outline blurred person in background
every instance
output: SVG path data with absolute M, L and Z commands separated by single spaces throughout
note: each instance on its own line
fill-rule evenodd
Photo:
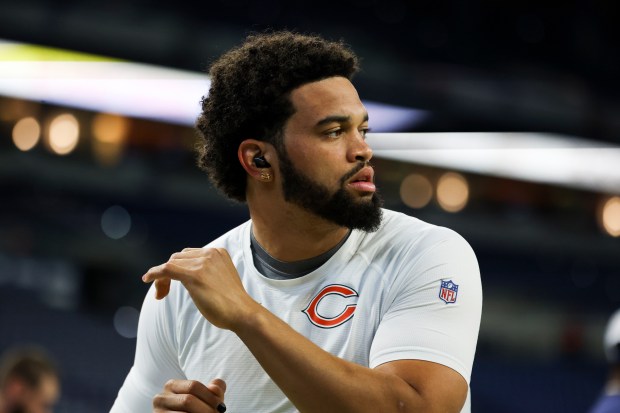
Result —
M 590 411 L 590 413 L 616 413 L 620 412 L 620 310 L 617 310 L 610 318 L 607 325 L 604 337 L 604 345 L 605 355 L 609 365 L 608 372 L 608 377 L 603 392 Z
M 370 162 L 373 153 L 365 139 L 369 126 L 368 114 L 350 80 L 358 70 L 357 57 L 345 44 L 284 31 L 247 37 L 245 43 L 220 57 L 210 70 L 212 83 L 197 125 L 201 135 L 201 164 L 214 184 L 230 198 L 247 203 L 251 219 L 203 248 L 187 248 L 172 255 L 167 263 L 151 268 L 142 279 L 154 283 L 141 311 L 135 361 L 112 408 L 112 413 L 180 412 L 203 413 L 230 411 L 237 413 L 421 412 L 470 413 L 469 384 L 481 317 L 482 295 L 478 262 L 469 244 L 454 232 L 381 207 Z
M 20 348 L 7 351 L 0 360 L 0 413 L 52 413 L 60 394 L 60 382 L 57 368 L 51 358 L 40 349 Z

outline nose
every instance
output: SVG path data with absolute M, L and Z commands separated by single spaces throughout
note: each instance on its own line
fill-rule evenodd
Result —
M 349 151 L 349 162 L 358 162 L 360 161 L 365 163 L 369 161 L 373 157 L 373 152 L 371 148 L 367 143 L 363 134 L 364 133 L 357 130 L 352 138 Z

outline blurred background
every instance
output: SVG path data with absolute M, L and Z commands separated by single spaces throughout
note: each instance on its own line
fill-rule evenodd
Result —
M 585 412 L 603 388 L 606 372 L 601 339 L 608 316 L 620 306 L 620 58 L 617 2 L 607 1 L 423 1 L 383 0 L 288 2 L 280 0 L 183 2 L 146 1 L 0 1 L 0 347 L 0 351 L 21 344 L 43 345 L 61 364 L 63 388 L 58 412 L 107 412 L 132 363 L 138 315 L 147 287 L 139 281 L 142 274 L 180 248 L 203 245 L 249 217 L 244 207 L 221 197 L 195 165 L 193 124 L 209 82 L 203 69 L 215 58 L 254 31 L 286 28 L 344 40 L 361 56 L 363 69 L 354 82 L 370 111 L 377 180 L 388 207 L 458 231 L 472 244 L 479 258 L 484 290 L 483 317 L 471 384 L 473 412 Z

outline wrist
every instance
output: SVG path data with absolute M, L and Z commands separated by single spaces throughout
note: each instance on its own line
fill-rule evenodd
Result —
M 253 300 L 252 301 L 243 312 L 235 324 L 230 330 L 243 339 L 244 336 L 254 336 L 263 329 L 263 326 L 268 325 L 268 318 L 276 318 L 273 314 L 259 303 Z

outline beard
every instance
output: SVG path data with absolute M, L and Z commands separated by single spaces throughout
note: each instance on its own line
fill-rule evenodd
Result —
M 325 186 L 314 181 L 296 169 L 284 151 L 279 151 L 280 165 L 280 170 L 282 177 L 283 194 L 286 201 L 293 203 L 322 218 L 343 227 L 362 230 L 368 232 L 374 232 L 379 228 L 382 218 L 382 200 L 378 193 L 373 193 L 371 199 L 357 199 L 344 188 L 345 182 L 367 165 L 362 161 L 356 167 L 340 179 L 340 189 L 333 193 Z

